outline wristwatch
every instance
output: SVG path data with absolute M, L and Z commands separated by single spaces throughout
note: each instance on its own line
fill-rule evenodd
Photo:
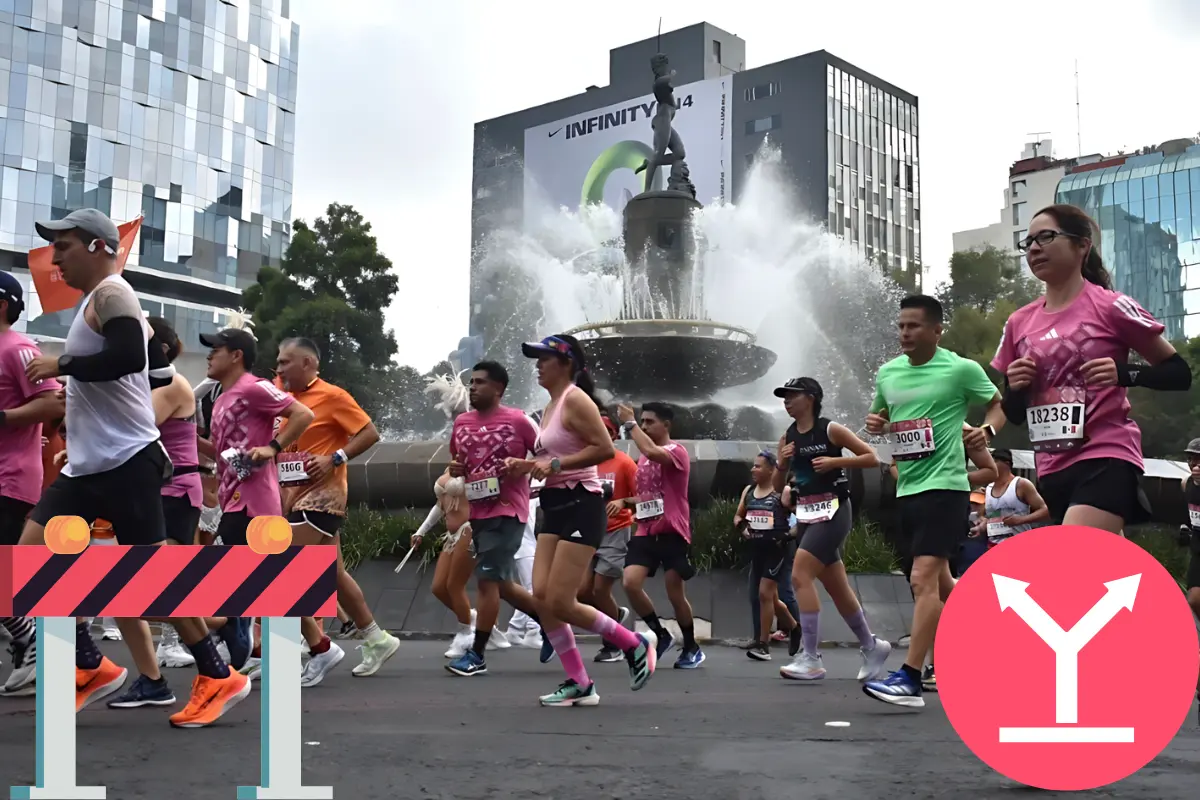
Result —
M 550 472 L 553 474 L 559 474 L 562 470 L 562 466 L 559 458 L 553 458 L 550 462 Z
M 627 421 L 622 423 L 622 427 L 626 433 L 631 432 L 636 426 L 636 422 L 632 421 Z
M 333 466 L 339 467 L 346 463 L 348 460 L 344 450 L 339 449 L 332 457 Z
M 73 359 L 73 355 L 61 355 L 57 361 L 57 367 L 60 375 L 68 375 Z
M 283 449 L 281 445 L 276 439 L 272 439 L 267 446 L 274 450 L 275 454 L 279 454 Z
M 979 427 L 985 432 L 989 444 L 996 436 L 996 431 L 994 427 L 990 424 L 985 424 Z

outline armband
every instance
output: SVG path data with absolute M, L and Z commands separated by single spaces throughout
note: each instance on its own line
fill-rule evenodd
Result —
M 1191 370 L 1187 363 L 1177 352 L 1157 365 L 1149 366 L 1117 364 L 1118 384 L 1123 387 L 1138 387 L 1166 391 L 1186 391 L 1191 387 L 1192 377 Z
M 1026 412 L 1028 404 L 1028 394 L 1026 390 L 1015 390 L 1010 387 L 1006 378 L 1001 402 L 1001 406 L 1007 420 L 1014 425 L 1026 425 Z

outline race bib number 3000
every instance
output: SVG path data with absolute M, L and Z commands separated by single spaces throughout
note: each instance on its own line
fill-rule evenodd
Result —
M 1083 442 L 1085 407 L 1083 403 L 1069 403 L 1061 402 L 1028 407 L 1026 415 L 1029 438 L 1036 452 L 1054 452 L 1074 449 Z
M 913 460 L 925 458 L 931 455 L 935 449 L 935 445 L 931 420 L 927 418 L 912 420 L 904 420 L 891 423 L 892 458 L 896 460 Z
M 500 486 L 498 477 L 489 477 L 470 481 L 466 486 L 466 493 L 468 501 L 475 502 L 489 499 L 498 496 L 500 492 Z

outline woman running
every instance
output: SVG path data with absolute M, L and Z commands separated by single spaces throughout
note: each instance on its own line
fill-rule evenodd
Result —
M 543 514 L 543 532 L 538 536 L 533 582 L 540 623 L 563 666 L 568 678 L 556 691 L 540 698 L 542 706 L 598 705 L 600 697 L 586 671 L 572 631 L 572 624 L 597 634 L 623 652 L 629 665 L 632 690 L 641 690 L 656 669 L 655 637 L 634 633 L 600 611 L 580 603 L 575 595 L 607 530 L 607 511 L 596 466 L 614 457 L 614 445 L 601 417 L 583 351 L 576 338 L 561 334 L 521 345 L 524 356 L 537 359 L 538 383 L 549 392 L 550 401 L 544 412 L 533 459 L 507 459 L 507 470 L 546 481 L 539 497 Z
M 1143 470 L 1140 430 L 1129 416 L 1128 386 L 1162 390 L 1188 390 L 1192 379 L 1190 367 L 1162 335 L 1165 327 L 1129 297 L 1114 290 L 1096 246 L 1096 228 L 1089 216 L 1075 206 L 1060 204 L 1041 209 L 1031 220 L 1028 235 L 1019 245 L 1033 274 L 1046 285 L 1045 295 L 1013 313 L 1006 323 L 992 367 L 1005 376 L 1003 407 L 1008 421 L 1027 425 L 1042 493 L 1053 521 L 1061 524 L 1091 526 L 1122 535 L 1125 526 L 1149 519 L 1149 505 L 1138 483 Z M 1148 367 L 1128 364 L 1131 349 L 1147 361 Z
M 853 523 L 846 469 L 871 469 L 879 464 L 874 450 L 844 426 L 821 416 L 823 389 L 815 379 L 802 376 L 775 390 L 775 395 L 783 399 L 785 409 L 794 421 L 780 441 L 779 460 L 774 477 L 775 490 L 782 491 L 791 473 L 791 499 L 799 525 L 799 543 L 791 577 L 800 609 L 803 650 L 791 663 L 780 668 L 783 678 L 798 680 L 818 680 L 826 675 L 819 650 L 819 621 L 820 603 L 814 581 L 819 579 L 860 644 L 862 663 L 857 679 L 864 682 L 879 679 L 886 673 L 884 666 L 892 645 L 873 635 L 860 604 L 848 579 L 840 551 Z M 851 458 L 842 456 L 843 449 L 853 452 Z
M 469 521 L 469 504 L 466 499 L 465 479 L 452 477 L 448 468 L 434 484 L 436 504 L 411 539 L 412 546 L 418 546 L 425 535 L 444 517 L 447 531 L 441 540 L 441 550 L 437 559 L 431 588 L 433 595 L 455 615 L 459 628 L 444 657 L 452 659 L 462 656 L 473 645 L 475 613 L 470 604 L 467 587 L 474 565 L 474 558 L 471 548 L 471 529 Z
M 748 657 L 762 661 L 770 660 L 771 627 L 780 605 L 779 586 L 781 581 L 791 582 L 792 566 L 796 552 L 796 540 L 790 534 L 789 487 L 777 492 L 773 485 L 776 462 L 772 453 L 762 451 L 755 459 L 751 472 L 754 483 L 744 488 L 734 520 L 735 526 L 751 544 L 753 553 L 751 572 L 751 583 L 757 585 L 759 606 L 758 625 L 753 646 L 747 652 Z M 789 655 L 795 656 L 801 646 L 801 632 L 798 620 L 784 607 L 780 616 L 780 629 L 789 633 Z

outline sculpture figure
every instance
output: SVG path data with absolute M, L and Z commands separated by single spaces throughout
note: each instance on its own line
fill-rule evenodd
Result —
M 653 188 L 659 167 L 681 165 L 685 156 L 684 145 L 679 135 L 672 127 L 672 122 L 680 105 L 674 94 L 672 83 L 676 71 L 670 70 L 667 56 L 660 53 L 651 58 L 651 66 L 655 76 L 653 92 L 656 100 L 656 107 L 652 122 L 654 155 L 635 170 L 635 173 L 648 172 L 644 183 L 648 191 Z
M 455 417 L 469 409 L 469 392 L 467 387 L 462 381 L 462 374 L 470 371 L 464 370 L 458 375 L 439 375 L 430 379 L 424 391 L 427 396 L 439 398 L 435 405 L 447 417 L 447 423 L 440 436 L 449 437 Z

